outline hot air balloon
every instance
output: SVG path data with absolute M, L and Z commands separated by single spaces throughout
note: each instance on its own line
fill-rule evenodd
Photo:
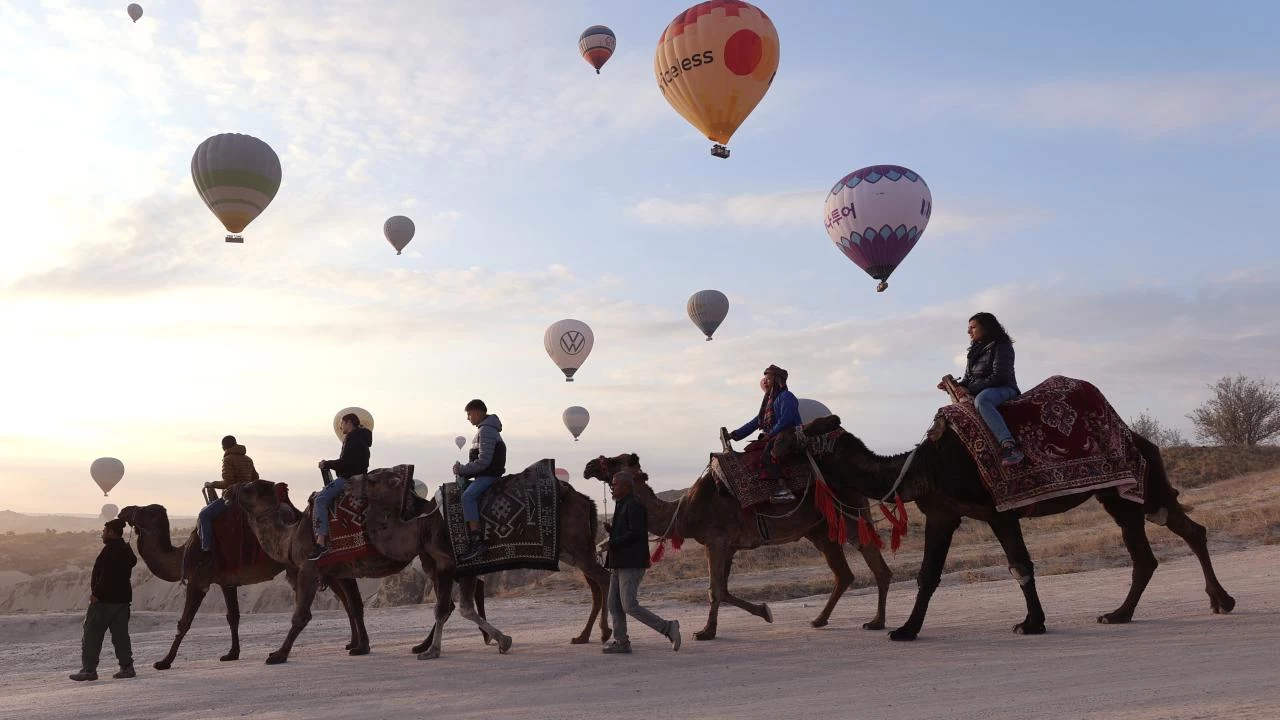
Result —
M 372 430 L 374 427 L 374 421 L 372 416 L 368 411 L 358 407 L 348 407 L 341 410 L 334 416 L 333 423 L 334 431 L 339 440 L 344 440 L 345 436 L 341 428 L 341 423 L 342 417 L 350 413 L 354 413 L 360 420 L 361 426 Z
M 119 512 L 118 506 L 111 504 L 106 504 L 101 507 L 99 519 L 107 519 L 107 520 L 115 518 Z
M 877 165 L 860 169 L 842 178 L 827 195 L 824 207 L 824 223 L 831 240 L 846 257 L 880 282 L 876 291 L 883 292 L 887 287 L 887 279 L 915 245 L 927 227 L 932 211 L 932 195 L 923 178 L 909 169 L 894 165 Z
M 90 473 L 93 480 L 100 488 L 106 496 L 121 480 L 125 471 L 124 465 L 120 460 L 110 457 L 103 457 L 91 462 Z
M 729 309 L 729 300 L 722 292 L 715 290 L 703 290 L 692 294 L 687 303 L 687 311 L 690 318 L 693 322 L 706 336 L 706 341 L 711 341 L 713 334 L 725 318 Z
M 544 346 L 548 354 L 565 375 L 567 382 L 572 382 L 575 374 L 592 350 L 594 339 L 591 329 L 582 321 L 571 319 L 565 319 L 552 324 L 544 333 Z
M 725 144 L 765 95 L 774 78 L 779 62 L 779 39 L 772 22 L 759 8 L 738 0 L 713 0 L 697 4 L 677 16 L 662 33 L 655 52 L 654 67 L 657 83 L 665 98 L 678 113 L 714 143 L 711 154 L 725 159 L 730 156 Z
M 595 68 L 597 75 L 602 67 L 611 57 L 616 47 L 616 37 L 611 29 L 602 25 L 593 25 L 585 30 L 581 35 L 579 41 L 579 50 L 585 60 Z
M 557 479 L 563 482 L 569 482 L 571 478 L 570 472 L 565 469 L 556 467 L 554 472 Z
M 398 215 L 388 218 L 384 223 L 384 235 L 388 241 L 396 250 L 398 256 L 415 235 L 415 226 L 412 220 L 407 217 Z
M 423 481 L 414 479 L 414 488 L 413 492 L 419 497 L 426 499 L 430 499 L 429 488 Z
M 824 404 L 816 400 L 805 398 L 798 398 L 798 409 L 802 422 L 806 424 L 811 422 L 817 419 L 829 416 L 833 414 Z
M 226 242 L 242 243 L 244 238 L 238 234 L 266 209 L 278 191 L 283 176 L 279 158 L 267 143 L 251 136 L 234 133 L 226 133 L 209 137 L 197 147 L 191 162 L 192 177 L 198 192 L 205 203 L 231 234 L 226 237 Z
M 585 408 L 578 406 L 572 406 L 563 411 L 562 419 L 565 426 L 572 434 L 576 442 L 583 431 L 588 425 L 590 418 L 589 412 Z
M 462 449 L 468 440 L 463 436 L 457 436 L 454 441 L 458 449 Z
M 141 6 L 135 3 L 127 5 L 127 13 L 135 24 L 143 15 L 143 10 Z

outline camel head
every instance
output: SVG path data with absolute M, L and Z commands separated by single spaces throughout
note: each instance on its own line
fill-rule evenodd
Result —
M 781 432 L 775 440 L 772 449 L 773 457 L 778 460 L 785 460 L 799 455 L 811 444 L 811 440 L 841 429 L 840 417 L 836 414 L 816 419 L 806 425 L 794 428 L 794 430 Z
M 589 461 L 584 468 L 584 478 L 593 478 L 608 484 L 615 473 L 626 469 L 638 475 L 643 475 L 638 455 L 631 453 L 626 453 L 610 458 L 603 455 L 596 459 Z
M 399 507 L 405 498 L 407 493 L 402 476 L 393 469 L 380 468 L 370 470 L 367 474 L 354 476 L 347 479 L 347 492 L 353 495 L 356 499 L 374 506 Z
M 265 480 L 257 480 L 236 484 L 227 490 L 224 496 L 232 506 L 242 509 L 251 515 L 256 515 L 278 508 L 281 503 L 276 488 L 276 484 Z
M 167 535 L 169 528 L 169 522 L 166 509 L 161 505 L 154 504 L 145 506 L 127 506 L 118 512 L 118 517 L 124 520 L 130 526 L 140 531 L 158 531 L 163 530 Z

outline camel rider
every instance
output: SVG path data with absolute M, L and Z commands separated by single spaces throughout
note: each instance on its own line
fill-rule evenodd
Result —
M 967 352 L 966 372 L 957 383 L 962 389 L 961 400 L 971 399 L 998 442 L 1003 466 L 1013 466 L 1023 461 L 1025 457 L 999 411 L 998 406 L 1019 396 L 1014 367 L 1015 352 L 1012 339 L 994 315 L 988 312 L 979 312 L 969 319 L 968 332 L 971 342 Z
M 502 424 L 497 416 L 488 414 L 486 405 L 482 400 L 474 399 L 464 407 L 468 421 L 477 428 L 469 453 L 469 462 L 465 465 L 455 462 L 453 466 L 453 473 L 460 478 L 459 484 L 463 489 L 461 500 L 464 518 L 468 529 L 468 545 L 456 558 L 460 561 L 471 560 L 488 550 L 481 531 L 479 501 L 484 492 L 505 473 L 507 450 L 505 443 L 501 436 Z
M 329 526 L 329 512 L 332 504 L 344 490 L 347 478 L 367 473 L 370 461 L 370 448 L 372 444 L 372 431 L 362 426 L 359 417 L 352 412 L 342 416 L 340 427 L 344 435 L 343 443 L 339 458 L 335 460 L 323 460 L 319 462 L 319 469 L 333 471 L 335 478 L 318 493 L 314 501 L 313 516 L 313 525 L 315 532 L 315 549 L 308 559 L 317 560 L 328 552 Z
M 759 429 L 762 434 L 761 439 L 766 441 L 761 461 L 764 476 L 777 482 L 778 486 L 771 495 L 771 502 L 780 504 L 794 501 L 796 496 L 786 487 L 781 464 L 773 456 L 772 452 L 774 440 L 780 432 L 802 425 L 797 398 L 787 387 L 788 371 L 771 364 L 765 371 L 760 383 L 764 395 L 758 415 L 730 434 L 731 440 L 739 441 Z
M 222 490 L 224 496 L 209 503 L 198 513 L 198 528 L 201 551 L 196 565 L 206 564 L 212 560 L 212 550 L 214 542 L 213 522 L 229 508 L 225 498 L 226 492 L 234 485 L 258 480 L 259 476 L 252 459 L 247 455 L 245 446 L 239 444 L 233 435 L 222 437 L 221 444 L 224 453 L 222 464 L 221 480 L 205 483 L 204 487 Z

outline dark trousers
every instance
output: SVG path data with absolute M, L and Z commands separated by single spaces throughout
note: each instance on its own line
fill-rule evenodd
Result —
M 131 667 L 133 663 L 128 627 L 130 614 L 130 603 L 99 603 L 90 604 L 85 618 L 82 645 L 82 670 L 96 672 L 105 634 L 109 629 L 116 657 L 122 668 Z
M 765 442 L 761 461 L 762 475 L 770 480 L 780 481 L 783 476 L 783 471 L 781 463 L 773 457 L 773 449 L 776 438 L 771 436 Z

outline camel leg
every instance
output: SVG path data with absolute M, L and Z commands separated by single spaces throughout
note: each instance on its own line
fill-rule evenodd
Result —
M 188 631 L 201 604 L 208 590 L 207 586 L 201 587 L 193 580 L 187 583 L 184 609 L 177 626 L 177 633 L 167 654 L 161 660 L 154 663 L 153 667 L 158 670 L 166 670 L 170 668 L 182 641 Z
M 346 598 L 346 604 L 353 631 L 352 646 L 347 648 L 349 655 L 354 656 L 368 655 L 370 649 L 369 638 L 365 624 L 363 611 L 364 607 L 358 584 L 354 577 L 333 581 L 333 586 L 342 588 L 342 593 Z
M 1106 510 L 1120 527 L 1125 545 L 1133 562 L 1131 586 L 1123 604 L 1114 611 L 1098 617 L 1098 622 L 1106 624 L 1121 624 L 1130 622 L 1143 592 L 1158 565 L 1145 532 L 1145 519 L 1141 505 L 1122 499 L 1115 492 L 1099 499 Z
M 226 618 L 230 629 L 232 644 L 230 651 L 218 659 L 223 662 L 239 660 L 240 646 L 238 632 L 238 627 L 240 616 L 237 587 L 233 586 L 222 586 L 226 608 Z
M 811 621 L 811 627 L 818 628 L 826 626 L 837 602 L 855 579 L 844 555 L 843 546 L 828 539 L 826 525 L 822 525 L 805 536 L 823 555 L 834 576 L 834 587 L 825 606 L 817 618 Z
M 312 606 L 317 590 L 319 579 L 313 563 L 307 563 L 312 567 L 304 567 L 298 574 L 294 582 L 295 592 L 295 607 L 290 629 L 281 647 L 269 654 L 265 664 L 279 664 L 287 662 L 288 656 L 296 639 L 312 618 Z
M 1045 614 L 1037 592 L 1034 575 L 1034 566 L 1021 531 L 1019 519 L 1011 514 L 997 513 L 989 524 L 1005 552 L 1011 574 L 1017 581 L 1023 593 L 1027 608 L 1027 614 L 1024 621 L 1014 626 L 1014 632 L 1019 634 L 1034 635 L 1046 633 Z
M 482 618 L 487 617 L 484 604 L 485 584 L 482 578 L 477 578 L 475 585 L 475 594 L 474 594 L 476 606 L 478 613 Z M 482 638 L 485 644 L 489 645 L 492 640 L 491 636 L 485 630 L 481 629 Z
M 893 574 L 883 557 L 879 548 L 872 544 L 859 545 L 858 549 L 875 579 L 877 587 L 877 608 L 875 617 L 869 622 L 863 624 L 863 629 L 872 630 L 882 630 L 885 626 L 887 597 Z
M 1166 527 L 1183 539 L 1189 546 L 1200 562 L 1206 583 L 1206 592 L 1210 598 L 1211 611 L 1216 614 L 1230 613 L 1234 609 L 1236 602 L 1219 583 L 1212 565 L 1207 546 L 1207 536 L 1206 529 L 1191 519 L 1180 508 L 1169 511 Z
M 580 569 L 592 597 L 592 608 L 584 630 L 577 636 L 571 639 L 571 644 L 585 644 L 590 641 L 592 627 L 599 616 L 602 641 L 606 643 L 612 634 L 604 607 L 610 574 L 596 560 L 594 552 L 589 549 L 584 553 L 564 552 L 561 558 L 564 562 Z
M 916 639 L 923 624 L 929 602 L 939 583 L 947 554 L 955 531 L 959 526 L 961 518 L 956 514 L 940 509 L 931 514 L 926 514 L 925 537 L 925 544 L 921 567 L 917 580 L 919 587 L 911 615 L 903 626 L 891 632 L 889 636 L 891 640 L 903 641 Z
M 358 646 L 360 637 L 358 629 L 345 586 L 340 582 L 336 582 L 329 588 L 336 598 L 337 597 L 342 605 L 347 615 L 349 623 L 351 635 L 349 642 L 345 645 L 344 649 L 349 651 Z
M 714 552 L 708 547 L 708 559 L 711 570 L 711 607 L 706 627 L 694 634 L 697 640 L 709 640 L 715 637 L 718 620 L 718 610 L 721 602 L 726 602 L 762 619 L 772 624 L 772 613 L 766 603 L 756 604 L 745 601 L 732 594 L 728 588 L 728 578 L 731 573 L 732 560 L 736 550 L 732 548 L 720 548 Z
M 484 617 L 479 614 L 474 604 L 474 586 L 477 578 L 469 577 L 459 580 L 460 594 L 459 612 L 465 618 L 473 622 L 496 640 L 500 654 L 507 654 L 512 644 L 512 640 L 510 636 L 504 634 Z
M 440 657 L 444 626 L 454 609 L 454 604 L 452 599 L 453 579 L 451 574 L 437 571 L 434 575 L 434 583 L 436 598 L 434 624 L 429 637 L 430 645 L 425 642 L 417 647 L 424 647 L 418 654 L 418 660 L 434 659 Z

